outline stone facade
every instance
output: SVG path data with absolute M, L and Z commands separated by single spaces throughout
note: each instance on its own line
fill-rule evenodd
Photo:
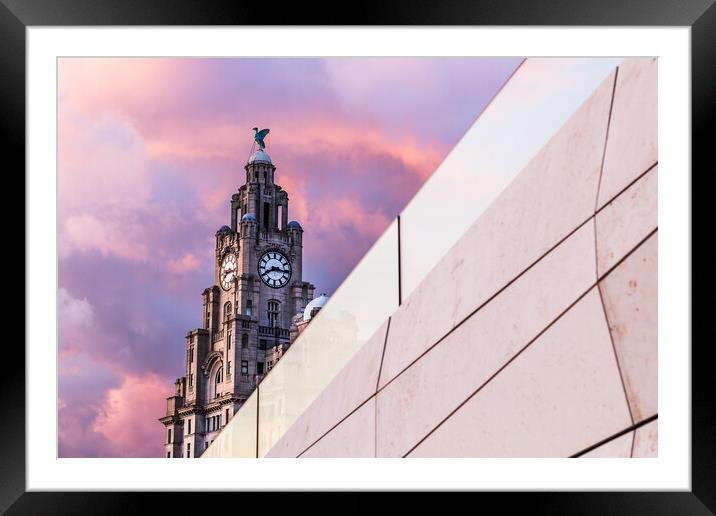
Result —
M 167 398 L 167 414 L 158 420 L 165 426 L 165 458 L 199 457 L 283 354 L 301 330 L 293 323 L 300 321 L 302 328 L 308 322 L 303 312 L 313 298 L 314 286 L 302 280 L 302 257 L 303 229 L 297 221 L 288 222 L 288 193 L 274 182 L 276 168 L 264 150 L 257 150 L 245 165 L 246 181 L 231 198 L 230 226 L 223 226 L 216 232 L 214 284 L 202 292 L 202 327 L 190 330 L 186 335 L 185 375 L 176 380 L 174 395 Z

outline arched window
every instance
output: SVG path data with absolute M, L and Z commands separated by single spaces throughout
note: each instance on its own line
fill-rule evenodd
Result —
M 252 300 L 250 299 L 249 298 L 246 302 L 246 310 L 245 315 L 250 316 L 252 316 Z
M 219 367 L 219 368 L 215 376 L 215 397 L 221 396 L 220 395 L 220 385 L 223 381 L 223 367 Z
M 249 342 L 249 338 L 248 334 L 244 333 L 241 337 L 241 347 L 244 348 L 248 348 Z
M 280 305 L 279 301 L 275 300 L 268 300 L 268 321 L 270 327 L 274 327 L 278 325 L 279 316 L 280 312 Z
M 228 319 L 230 317 L 232 308 L 232 304 L 231 302 L 227 302 L 224 306 L 224 317 Z

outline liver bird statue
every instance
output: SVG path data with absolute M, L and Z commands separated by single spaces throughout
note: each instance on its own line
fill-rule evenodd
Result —
M 269 134 L 270 130 L 268 128 L 262 129 L 260 132 L 256 126 L 252 129 L 256 132 L 254 137 L 255 141 L 261 149 L 265 148 L 264 138 Z

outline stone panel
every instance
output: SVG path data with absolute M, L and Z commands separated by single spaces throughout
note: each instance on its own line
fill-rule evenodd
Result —
M 409 456 L 422 457 L 568 457 L 629 426 L 631 422 L 599 295 L 595 287 L 499 374 L 420 444 Z
M 633 457 L 638 458 L 654 458 L 658 457 L 658 420 L 655 420 L 639 428 L 636 431 L 633 454 Z
M 658 412 L 658 256 L 658 234 L 657 232 L 629 256 L 600 283 L 600 287 L 612 337 L 618 358 L 635 424 Z
M 375 458 L 375 398 L 372 398 L 349 417 L 305 452 L 301 457 L 310 458 Z

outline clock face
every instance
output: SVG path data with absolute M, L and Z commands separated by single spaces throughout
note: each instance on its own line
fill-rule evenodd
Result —
M 290 280 L 292 272 L 290 262 L 284 254 L 278 251 L 268 251 L 261 256 L 258 263 L 258 272 L 263 282 L 270 287 L 275 288 L 280 288 L 286 285 Z
M 220 275 L 221 286 L 225 290 L 229 290 L 233 284 L 237 271 L 237 262 L 235 254 L 227 254 L 222 261 Z

